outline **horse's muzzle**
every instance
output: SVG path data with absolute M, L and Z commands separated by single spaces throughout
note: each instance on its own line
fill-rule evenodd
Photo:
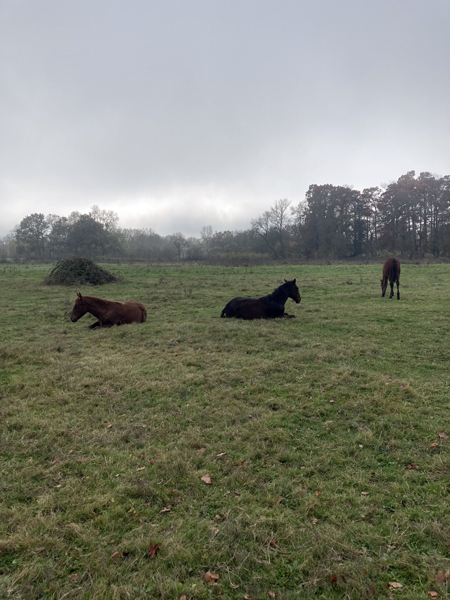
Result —
M 78 318 L 76 317 L 71 316 L 71 318 L 70 316 L 72 322 L 77 322 Z

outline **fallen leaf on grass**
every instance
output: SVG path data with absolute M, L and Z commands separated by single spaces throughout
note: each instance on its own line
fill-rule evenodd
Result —
M 274 592 L 270 590 L 269 589 L 268 593 L 270 597 L 275 598 L 276 596 Z
M 169 505 L 160 511 L 160 514 L 168 512 L 170 512 L 172 508 L 172 505 L 169 504 Z
M 439 443 L 437 442 L 432 443 L 429 447 L 430 448 L 434 448 L 439 446 Z
M 136 471 L 141 471 L 145 469 L 145 466 L 139 468 L 137 468 Z
M 316 496 L 318 496 L 322 494 L 322 491 L 318 490 L 315 492 Z
M 78 577 L 78 574 L 74 573 L 71 576 L 72 581 L 75 581 L 73 582 L 77 581 Z
M 442 583 L 450 579 L 450 571 L 448 571 L 444 574 L 442 570 L 441 570 L 437 573 L 436 578 L 436 582 L 441 583 Z
M 207 484 L 212 484 L 211 477 L 212 476 L 208 474 L 201 477 L 201 480 Z
M 403 587 L 404 586 L 400 583 L 396 582 L 389 582 L 390 589 L 399 589 Z
M 427 592 L 430 597 L 430 598 L 435 599 L 439 598 L 439 594 L 435 591 L 429 591 Z
M 447 439 L 450 437 L 443 432 L 445 431 L 440 431 L 439 433 L 439 437 L 442 439 Z
M 269 541 L 269 546 L 273 548 L 275 548 L 276 547 L 277 539 L 273 539 Z
M 150 559 L 154 559 L 156 556 L 159 549 L 159 544 L 156 544 L 151 541 L 150 540 L 150 544 L 148 552 L 148 556 Z
M 419 468 L 418 465 L 407 465 L 405 468 L 405 470 L 417 470 Z
M 179 600 L 187 600 L 187 596 L 185 595 L 181 595 L 183 596 L 180 596 Z
M 331 582 L 332 584 L 336 584 L 337 582 L 337 577 L 335 574 L 331 576 Z
M 210 585 L 217 585 L 217 580 L 219 579 L 219 575 L 213 572 L 208 571 L 204 574 L 204 578 L 207 584 Z
M 318 521 L 317 518 L 313 518 L 312 520 L 312 524 L 314 525 L 317 524 Z
M 111 558 L 114 558 L 118 556 L 120 554 L 118 553 L 120 552 L 116 551 L 112 554 Z
M 223 452 L 218 454 L 217 453 L 216 457 L 220 457 L 228 453 L 224 452 Z
M 113 425 L 112 424 L 108 424 L 107 426 L 108 430 L 110 427 L 111 429 Z
M 369 494 L 369 492 L 361 492 L 361 495 L 366 496 L 370 495 Z
M 238 589 L 239 588 L 239 584 L 237 584 L 233 582 L 230 581 L 230 587 L 234 589 Z

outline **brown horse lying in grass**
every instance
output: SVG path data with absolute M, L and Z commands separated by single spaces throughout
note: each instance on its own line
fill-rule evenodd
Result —
M 301 299 L 299 290 L 296 284 L 296 279 L 290 281 L 286 281 L 271 294 L 258 299 L 253 298 L 237 297 L 232 300 L 226 305 L 221 314 L 221 317 L 229 317 L 240 318 L 248 320 L 257 319 L 281 318 L 283 317 L 292 318 L 296 315 L 288 315 L 285 311 L 285 304 L 288 298 L 293 299 L 296 303 L 300 303 Z
M 399 288 L 400 266 L 400 261 L 396 258 L 388 258 L 384 264 L 382 274 L 381 284 L 382 292 L 382 297 L 386 296 L 385 295 L 388 279 L 390 284 L 391 290 L 389 298 L 392 298 L 394 294 L 393 287 L 395 282 L 397 285 L 397 299 L 400 299 Z
M 147 317 L 147 313 L 146 309 L 141 303 L 133 301 L 117 302 L 90 296 L 83 296 L 77 292 L 77 297 L 71 315 L 71 321 L 75 322 L 85 314 L 90 313 L 99 320 L 89 326 L 90 328 L 103 327 L 109 327 L 115 325 L 129 324 L 134 322 L 141 323 L 145 322 Z

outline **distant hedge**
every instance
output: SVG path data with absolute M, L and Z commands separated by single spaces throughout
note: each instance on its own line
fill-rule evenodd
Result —
M 44 281 L 46 285 L 63 285 L 67 286 L 82 285 L 101 285 L 118 281 L 117 277 L 99 266 L 89 259 L 75 257 L 70 259 L 63 260 L 58 262 Z

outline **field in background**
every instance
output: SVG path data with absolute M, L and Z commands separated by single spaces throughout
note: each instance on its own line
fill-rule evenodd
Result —
M 105 268 L 125 278 L 125 283 L 78 289 L 42 286 L 49 266 L 0 267 L 0 452 L 0 598 L 13 599 L 204 599 L 379 598 L 426 599 L 432 590 L 445 599 L 450 578 L 449 451 L 450 265 L 402 265 L 400 301 L 380 298 L 381 265 L 280 266 L 240 268 L 193 266 L 109 266 Z M 136 299 L 147 305 L 147 323 L 90 331 L 88 314 L 74 325 L 68 318 L 77 291 L 116 300 Z M 219 318 L 222 308 L 235 295 L 264 296 L 284 281 L 296 277 L 302 297 L 300 306 L 289 300 L 285 309 L 297 319 L 247 322 Z M 153 559 L 148 555 L 151 544 L 159 546 Z M 209 585 L 204 576 L 208 571 L 214 575 Z

